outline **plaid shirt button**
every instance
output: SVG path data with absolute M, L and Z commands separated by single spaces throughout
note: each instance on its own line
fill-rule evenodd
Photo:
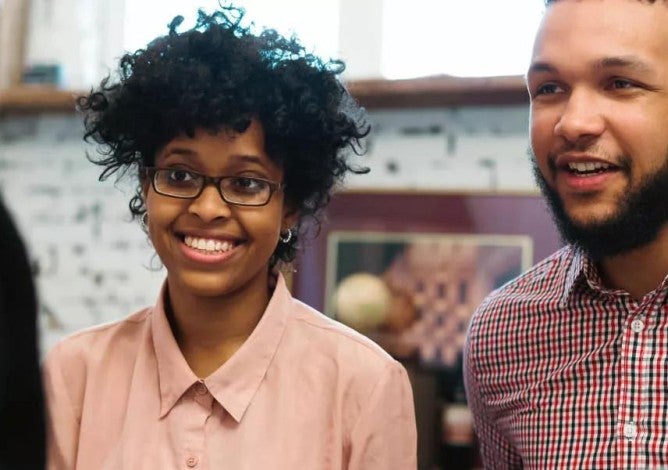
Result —
M 624 437 L 628 438 L 629 439 L 634 439 L 637 435 L 637 426 L 632 423 L 628 423 L 624 425 L 623 430 Z
M 642 320 L 636 319 L 631 323 L 631 327 L 632 331 L 636 333 L 640 333 L 644 328 L 644 324 Z

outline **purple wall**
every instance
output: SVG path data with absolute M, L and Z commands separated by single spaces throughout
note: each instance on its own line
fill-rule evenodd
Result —
M 563 245 L 542 197 L 538 195 L 451 195 L 396 193 L 372 194 L 346 193 L 335 196 L 328 207 L 319 236 L 315 239 L 307 239 L 296 265 L 297 271 L 294 276 L 293 291 L 295 296 L 317 309 L 322 310 L 324 301 L 327 234 L 335 230 L 382 231 L 391 232 L 427 232 L 464 234 L 529 235 L 534 239 L 534 262 L 541 260 Z

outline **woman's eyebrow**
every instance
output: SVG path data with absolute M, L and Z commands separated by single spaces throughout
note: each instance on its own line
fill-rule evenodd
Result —
M 158 156 L 164 158 L 162 159 L 167 159 L 171 157 L 185 156 L 186 157 L 197 157 L 198 153 L 192 149 L 180 147 L 168 147 L 158 154 Z

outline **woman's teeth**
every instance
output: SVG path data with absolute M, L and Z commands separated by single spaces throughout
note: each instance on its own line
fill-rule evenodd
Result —
M 199 238 L 194 237 L 190 236 L 185 236 L 184 243 L 188 246 L 202 251 L 213 252 L 223 252 L 231 250 L 234 246 L 232 242 L 211 239 Z

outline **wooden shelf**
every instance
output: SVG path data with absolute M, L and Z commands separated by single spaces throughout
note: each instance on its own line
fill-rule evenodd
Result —
M 401 80 L 363 80 L 348 82 L 347 87 L 351 94 L 357 98 L 362 105 L 368 108 L 416 108 L 458 106 L 467 105 L 496 105 L 527 104 L 529 101 L 524 78 L 520 76 L 490 77 L 480 78 L 466 78 L 446 76 L 434 76 L 421 78 Z
M 0 113 L 45 112 L 74 112 L 75 108 L 75 100 L 78 93 L 67 90 L 61 90 L 54 87 L 38 85 L 32 86 L 22 86 L 0 91 Z
M 525 104 L 529 101 L 523 78 L 519 76 L 477 78 L 465 78 L 445 76 L 436 76 L 402 80 L 360 80 L 348 82 L 346 85 L 351 94 L 364 106 L 369 109 L 386 108 L 415 108 L 461 106 L 500 105 Z M 29 112 L 74 112 L 76 96 L 81 93 L 69 90 L 62 90 L 51 86 L 22 86 L 0 91 L 0 113 Z

